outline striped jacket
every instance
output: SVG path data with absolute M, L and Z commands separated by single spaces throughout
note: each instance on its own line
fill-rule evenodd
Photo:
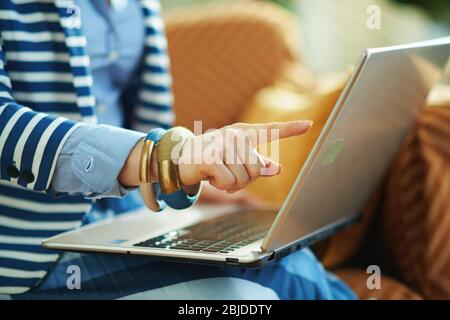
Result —
M 86 212 L 91 209 L 92 203 L 80 196 L 55 198 L 51 194 L 51 181 L 60 150 L 72 131 L 83 123 L 95 123 L 95 100 L 92 94 L 92 80 L 85 48 L 86 44 L 75 5 L 72 0 L 0 0 L 0 160 L 1 164 L 0 181 L 0 294 L 16 294 L 25 292 L 37 284 L 55 264 L 59 255 L 43 249 L 40 245 L 42 239 L 78 226 Z M 159 13 L 160 7 L 158 0 L 139 0 L 145 17 L 146 40 L 145 53 L 139 85 L 129 107 L 133 107 L 133 129 L 144 131 L 156 126 L 166 127 L 172 124 L 172 106 L 171 83 L 163 23 Z

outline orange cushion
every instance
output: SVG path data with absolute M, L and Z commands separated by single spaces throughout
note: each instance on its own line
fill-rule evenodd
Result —
M 427 298 L 442 299 L 450 299 L 450 100 L 438 106 L 427 108 L 421 116 L 416 129 L 408 138 L 401 150 L 391 170 L 386 192 L 386 203 L 382 218 L 381 232 L 387 248 L 400 274 L 406 282 L 419 291 Z
M 333 272 L 353 289 L 359 299 L 364 300 L 372 299 L 383 300 L 419 300 L 423 299 L 419 294 L 393 278 L 386 275 L 381 274 L 380 289 L 370 290 L 367 285 L 367 281 L 370 274 L 368 274 L 363 270 L 352 268 L 345 268 L 341 269 L 335 270 Z

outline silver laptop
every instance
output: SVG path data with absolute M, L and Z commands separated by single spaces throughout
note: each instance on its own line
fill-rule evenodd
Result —
M 180 212 L 169 210 L 161 214 L 155 214 L 144 210 L 86 226 L 64 233 L 43 241 L 43 247 L 73 251 L 142 255 L 173 261 L 229 265 L 243 267 L 261 267 L 335 233 L 357 221 L 364 206 L 380 182 L 406 135 L 413 127 L 431 89 L 441 76 L 450 56 L 450 37 L 406 45 L 366 50 L 330 116 L 289 194 L 279 210 L 254 210 L 211 206 L 205 207 L 199 206 Z

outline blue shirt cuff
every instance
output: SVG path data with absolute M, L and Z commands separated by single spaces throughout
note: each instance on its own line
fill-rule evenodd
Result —
M 130 153 L 133 148 L 145 135 L 137 132 L 116 127 L 104 125 L 82 125 L 71 134 L 65 143 L 60 154 L 52 181 L 52 187 L 56 193 L 71 194 L 82 194 L 89 198 L 122 197 L 135 188 L 129 189 L 125 188 L 119 184 L 117 178 Z

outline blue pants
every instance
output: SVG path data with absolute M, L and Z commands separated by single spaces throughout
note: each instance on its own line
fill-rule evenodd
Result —
M 330 273 L 326 272 L 308 248 L 289 256 L 274 264 L 259 270 L 237 269 L 239 268 L 206 266 L 156 261 L 144 257 L 120 255 L 100 255 L 65 253 L 56 267 L 38 287 L 25 294 L 9 297 L 15 299 L 174 299 L 302 299 L 355 299 L 355 295 L 345 284 Z M 71 275 L 67 271 L 70 265 L 79 266 L 81 288 L 69 290 L 67 280 Z

